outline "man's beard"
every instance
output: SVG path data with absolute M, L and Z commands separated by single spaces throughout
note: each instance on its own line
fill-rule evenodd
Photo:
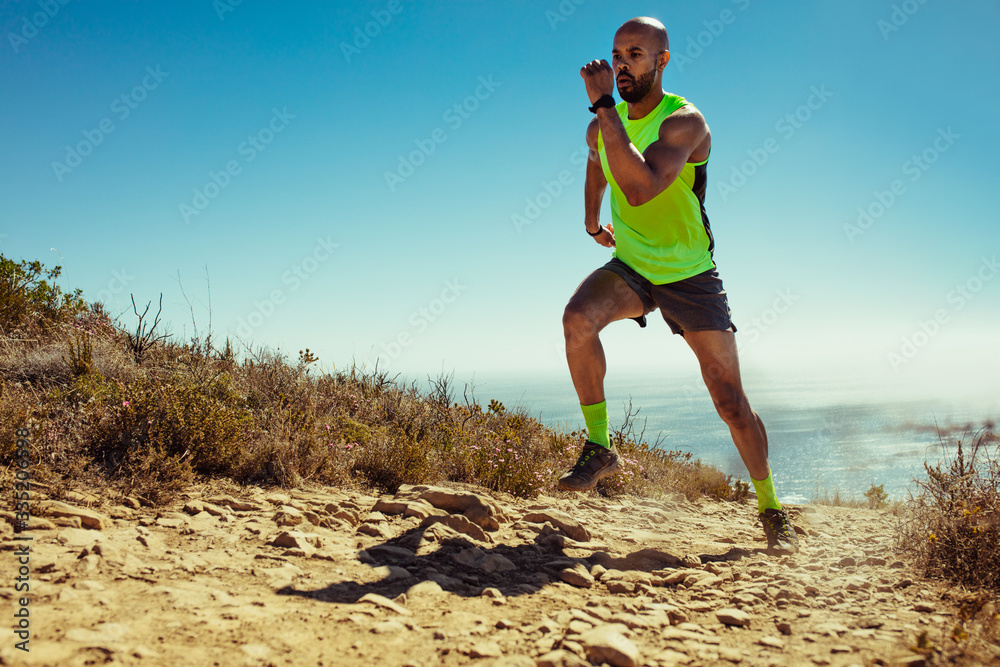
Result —
M 622 99 L 629 103 L 634 103 L 638 102 L 650 92 L 653 86 L 656 70 L 654 69 L 641 75 L 636 79 L 630 77 L 630 87 L 623 91 L 619 83 L 618 87 L 618 91 Z

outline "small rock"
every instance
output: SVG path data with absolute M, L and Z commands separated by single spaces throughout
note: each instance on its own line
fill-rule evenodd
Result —
M 583 564 L 579 564 L 571 568 L 567 568 L 560 571 L 560 577 L 562 581 L 574 586 L 584 588 L 589 588 L 593 587 L 595 580 L 593 576 L 588 572 Z
M 210 515 L 215 516 L 221 516 L 227 513 L 222 508 L 211 503 L 205 502 L 198 500 L 191 500 L 183 508 L 186 513 L 193 516 L 200 514 L 202 512 L 206 512 Z
M 370 632 L 377 634 L 395 633 L 400 632 L 405 632 L 407 629 L 405 625 L 397 621 L 391 620 L 384 620 L 377 623 L 371 628 Z
M 614 595 L 631 595 L 635 589 L 635 585 L 633 582 L 619 581 L 611 581 L 606 584 L 608 592 Z
M 401 615 L 407 616 L 412 614 L 409 610 L 383 596 L 372 593 L 361 596 L 357 603 L 362 603 L 366 602 L 395 612 Z
M 246 501 L 242 501 L 228 495 L 212 496 L 206 500 L 211 503 L 220 506 L 228 507 L 233 510 L 242 512 L 253 511 L 259 511 L 264 508 L 259 504 Z
M 502 555 L 498 554 L 491 554 L 480 563 L 479 568 L 487 574 L 491 574 L 495 572 L 505 572 L 518 569 L 514 563 Z
M 391 533 L 386 528 L 379 524 L 375 523 L 364 523 L 358 527 L 357 532 L 381 539 L 388 539 L 391 537 Z
M 523 516 L 521 520 L 526 522 L 543 524 L 548 521 L 554 526 L 565 533 L 569 537 L 579 542 L 586 542 L 590 541 L 590 537 L 589 533 L 578 521 L 567 514 L 558 510 L 547 510 L 545 511 L 537 511 L 531 512 Z
M 607 662 L 614 667 L 637 667 L 640 663 L 640 655 L 638 647 L 622 633 L 626 631 L 625 626 L 618 624 L 610 624 L 597 627 L 584 633 L 579 636 L 579 642 L 587 652 L 587 656 L 591 662 L 599 664 L 603 662 Z
M 273 516 L 273 520 L 279 527 L 292 527 L 297 526 L 306 521 L 304 515 L 298 510 L 289 506 L 284 506 Z
M 296 531 L 283 531 L 270 543 L 274 546 L 283 547 L 290 549 L 299 550 L 311 556 L 317 549 L 321 545 L 319 536 L 313 535 L 309 535 Z
M 930 613 L 936 610 L 935 606 L 929 603 L 925 602 L 917 602 L 912 607 L 914 611 L 925 613 Z
M 38 503 L 37 506 L 46 514 L 55 517 L 79 517 L 84 528 L 94 530 L 102 530 L 112 524 L 110 518 L 93 510 L 76 507 L 59 501 L 46 500 Z
M 792 628 L 790 623 L 783 621 L 776 624 L 777 629 L 784 635 L 792 635 Z
M 848 556 L 845 556 L 838 561 L 837 566 L 840 567 L 847 567 L 856 566 L 857 564 L 856 560 L 852 557 Z
M 406 594 L 408 598 L 412 598 L 416 596 L 441 594 L 445 592 L 440 585 L 434 581 L 423 581 L 414 585 L 407 589 Z
M 496 658 L 502 656 L 502 651 L 497 643 L 488 641 L 480 641 L 472 645 L 467 653 L 472 659 L 489 658 Z
M 849 653 L 853 652 L 853 648 L 851 646 L 844 644 L 836 644 L 831 647 L 831 653 Z
M 441 523 L 458 532 L 469 536 L 481 542 L 487 542 L 492 541 L 486 534 L 480 526 L 464 516 L 450 514 L 446 516 L 429 516 L 419 524 L 419 528 L 424 529 L 438 523 Z
M 374 512 L 379 512 L 386 515 L 392 515 L 403 514 L 407 509 L 407 504 L 408 503 L 385 499 L 384 498 L 377 501 L 372 510 Z
M 780 650 L 784 648 L 784 643 L 779 639 L 775 637 L 763 636 L 757 640 L 757 644 L 763 646 L 778 649 Z
M 715 613 L 717 619 L 725 625 L 745 627 L 750 624 L 751 616 L 746 612 L 738 609 L 728 608 L 720 610 Z

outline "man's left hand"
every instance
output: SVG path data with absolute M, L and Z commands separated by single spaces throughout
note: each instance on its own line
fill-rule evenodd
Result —
M 595 60 L 581 68 L 581 76 L 584 80 L 586 88 L 591 104 L 593 104 L 604 95 L 613 95 L 615 87 L 615 79 L 613 71 L 609 63 L 605 60 Z

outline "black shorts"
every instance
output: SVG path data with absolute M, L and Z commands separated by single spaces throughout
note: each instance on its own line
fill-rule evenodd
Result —
M 733 324 L 726 294 L 716 268 L 680 281 L 655 286 L 618 258 L 613 258 L 601 268 L 621 276 L 640 298 L 645 313 L 640 317 L 632 318 L 642 327 L 646 326 L 646 315 L 659 308 L 663 318 L 674 334 L 683 335 L 685 331 L 737 330 Z

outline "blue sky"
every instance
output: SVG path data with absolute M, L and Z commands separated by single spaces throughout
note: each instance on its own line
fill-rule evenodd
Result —
M 584 234 L 582 153 L 589 106 L 578 69 L 593 58 L 608 58 L 616 26 L 633 15 L 656 15 L 670 31 L 672 58 L 663 85 L 701 108 L 713 132 L 707 207 L 748 373 L 776 370 L 814 377 L 843 375 L 913 393 L 998 389 L 1000 293 L 995 175 L 1000 132 L 993 118 L 1000 97 L 1000 8 L 996 3 L 939 1 L 806 3 L 719 0 L 699 3 L 467 2 L 282 3 L 223 0 L 155 2 L 4 1 L 0 53 L 1 252 L 65 267 L 63 281 L 132 322 L 129 294 L 142 304 L 164 294 L 165 314 L 177 336 L 192 335 L 191 315 L 179 289 L 179 276 L 203 333 L 208 325 L 208 292 L 214 332 L 295 352 L 308 345 L 328 368 L 375 361 L 414 378 L 454 371 L 458 380 L 526 374 L 567 375 L 561 350 L 561 309 L 579 282 L 609 256 Z M 692 354 L 656 318 L 645 331 L 626 321 L 605 333 L 610 367 L 668 374 L 694 370 Z

